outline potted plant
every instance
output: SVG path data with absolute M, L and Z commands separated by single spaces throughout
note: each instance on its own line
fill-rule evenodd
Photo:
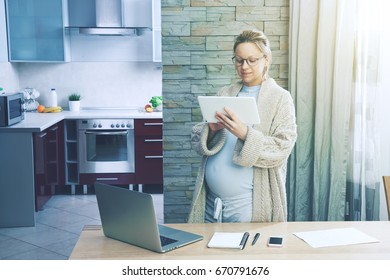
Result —
M 153 96 L 149 102 L 149 104 L 150 102 L 152 106 L 154 110 L 155 111 L 162 111 L 163 100 L 162 96 Z
M 69 107 L 70 111 L 80 111 L 81 95 L 77 93 L 73 93 L 69 95 L 68 99 L 69 103 Z

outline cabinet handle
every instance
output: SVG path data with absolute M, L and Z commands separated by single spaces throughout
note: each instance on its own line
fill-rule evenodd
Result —
M 145 139 L 144 142 L 161 142 L 164 140 L 162 139 Z
M 96 178 L 97 181 L 114 181 L 119 179 L 114 177 L 112 178 Z
M 161 156 L 159 155 L 155 155 L 157 156 L 145 156 L 145 159 L 158 159 L 163 158 L 162 154 Z
M 164 124 L 162 123 L 144 123 L 144 126 L 161 126 Z

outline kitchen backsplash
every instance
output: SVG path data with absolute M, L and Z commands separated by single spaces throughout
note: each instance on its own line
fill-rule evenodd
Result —
M 118 62 L 73 62 L 69 63 L 19 63 L 15 64 L 5 63 L 0 63 L 0 81 L 6 81 L 6 84 L 0 85 L 7 91 L 15 91 L 24 89 L 26 87 L 32 87 L 40 91 L 41 97 L 37 100 L 42 103 L 46 94 L 49 94 L 51 88 L 55 88 L 58 96 L 58 104 L 64 107 L 68 107 L 68 103 L 67 99 L 68 95 L 74 92 L 81 94 L 82 98 L 82 107 L 116 107 L 120 108 L 127 107 L 139 107 L 145 105 L 150 99 L 153 96 L 162 94 L 162 70 L 155 67 L 154 63 Z
M 15 65 L 7 62 L 0 62 L 0 87 L 5 88 L 3 89 L 7 92 L 15 92 L 19 90 L 19 79 L 17 69 Z

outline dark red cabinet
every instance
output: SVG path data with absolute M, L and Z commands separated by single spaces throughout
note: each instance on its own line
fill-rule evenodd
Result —
M 136 179 L 136 184 L 163 184 L 163 124 L 162 119 L 135 119 L 135 157 Z
M 64 149 L 63 132 L 63 123 L 60 122 L 39 133 L 33 133 L 34 155 L 34 174 L 35 196 L 35 210 L 38 211 L 55 192 L 55 187 L 64 184 L 64 157 L 63 153 Z

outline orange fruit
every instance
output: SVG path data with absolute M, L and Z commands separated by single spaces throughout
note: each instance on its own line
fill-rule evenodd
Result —
M 41 112 L 40 113 L 44 112 L 45 108 L 45 106 L 43 105 L 39 105 L 37 108 L 37 112 Z
M 149 109 L 147 108 L 151 108 L 153 107 L 149 104 L 146 104 L 144 107 L 145 110 Z
M 148 113 L 153 112 L 153 108 L 152 107 L 148 107 L 147 109 L 146 107 L 146 112 L 150 112 Z

